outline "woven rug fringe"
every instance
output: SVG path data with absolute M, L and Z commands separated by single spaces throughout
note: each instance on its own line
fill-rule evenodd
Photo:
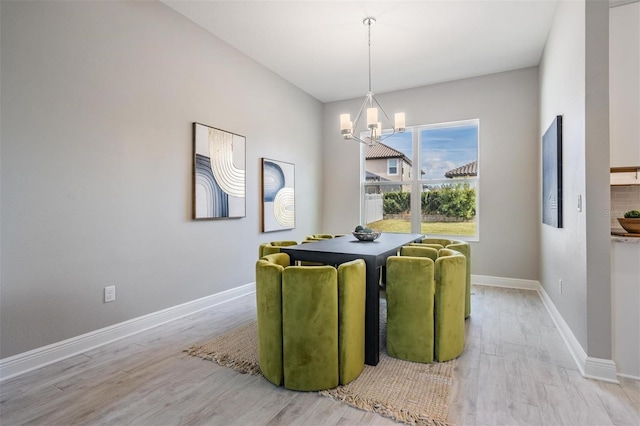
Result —
M 337 388 L 321 391 L 319 393 L 332 399 L 362 410 L 375 412 L 380 415 L 391 419 L 400 422 L 410 425 L 423 426 L 450 426 L 449 423 L 425 417 L 420 415 L 416 415 L 404 409 L 396 407 L 392 404 L 387 404 L 367 398 L 365 398 L 343 391 L 342 386 Z
M 381 353 L 380 363 L 375 367 L 366 366 L 358 378 L 347 385 L 319 392 L 322 395 L 359 409 L 372 412 L 404 424 L 420 426 L 451 426 L 446 421 L 455 365 L 455 361 L 425 365 L 398 360 Z M 200 345 L 193 345 L 184 350 L 187 354 L 212 361 L 219 365 L 242 373 L 261 376 L 259 362 L 257 328 L 256 322 L 252 321 L 236 328 L 207 343 Z
M 234 359 L 230 354 L 221 354 L 215 351 L 211 352 L 207 351 L 203 351 L 201 347 L 195 345 L 183 350 L 190 355 L 199 357 L 205 360 L 212 361 L 221 366 L 229 368 L 244 374 L 255 375 L 262 375 L 259 365 L 246 361 L 241 361 Z

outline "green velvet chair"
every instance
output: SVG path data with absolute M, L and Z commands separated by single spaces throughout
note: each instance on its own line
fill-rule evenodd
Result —
M 280 247 L 287 246 L 295 245 L 299 244 L 295 241 L 289 240 L 285 240 L 281 241 L 274 241 L 260 244 L 259 249 L 259 255 L 258 259 L 262 258 L 265 255 L 276 253 L 280 253 Z
M 423 247 L 427 247 L 434 248 L 437 250 L 438 250 L 445 247 L 440 244 L 424 243 L 417 243 L 413 242 L 415 243 L 411 243 L 408 245 Z
M 458 357 L 464 349 L 465 335 L 464 323 L 466 276 L 466 257 L 461 253 L 447 248 L 439 250 L 434 264 L 432 248 L 413 246 L 401 247 L 401 256 L 392 256 L 387 259 L 387 350 L 390 356 L 416 362 L 430 363 L 434 360 L 445 361 Z
M 256 291 L 259 363 L 262 374 L 271 382 L 278 386 L 284 384 L 284 376 L 282 346 L 282 274 L 285 268 L 289 266 L 290 259 L 286 253 L 276 253 L 263 256 L 256 264 Z
M 283 385 L 288 389 L 306 391 L 334 388 L 340 383 L 345 384 L 356 378 L 364 367 L 364 327 L 365 265 L 362 259 L 340 265 L 337 270 L 330 266 L 289 266 L 290 258 L 284 252 L 264 256 L 256 264 L 256 294 L 257 302 L 259 363 L 263 374 L 267 379 L 278 386 Z
M 282 322 L 284 378 L 284 386 L 288 389 L 303 391 L 312 391 L 333 388 L 339 384 L 338 349 L 338 295 L 337 270 L 330 266 L 292 266 L 284 269 L 282 276 Z
M 335 237 L 331 234 L 310 234 L 312 235 L 309 235 L 304 239 L 309 240 L 313 240 L 311 241 L 318 240 L 331 239 Z
M 409 244 L 411 245 L 402 246 L 400 250 L 400 256 L 425 257 L 430 258 L 434 263 L 438 256 L 438 249 L 424 245 L 419 245 Z
M 423 244 L 437 244 L 442 246 L 443 248 L 452 243 L 452 240 L 448 239 L 440 238 L 425 238 L 420 242 Z
M 264 243 L 261 243 L 259 246 L 259 250 L 258 259 L 260 259 L 265 255 L 264 251 L 265 247 L 270 246 L 270 243 L 268 242 Z
M 465 241 L 457 240 L 452 240 L 452 243 L 446 246 L 446 248 L 458 251 L 464 255 L 466 259 L 466 268 L 465 299 L 465 319 L 469 317 L 471 313 L 471 247 L 469 243 Z
M 467 261 L 466 266 L 466 276 L 465 315 L 465 319 L 469 317 L 471 312 L 471 246 L 467 241 L 448 239 L 424 238 L 421 243 L 411 243 L 410 245 L 425 247 L 430 247 L 438 249 L 445 248 L 449 248 L 458 251 L 464 255 L 465 255 Z
M 391 256 L 387 260 L 387 285 L 386 289 L 387 309 L 387 351 L 389 356 L 414 362 L 429 363 L 433 362 L 434 356 L 434 295 L 435 291 L 434 274 L 434 261 L 427 257 Z
M 338 275 L 338 322 L 339 374 L 340 384 L 345 385 L 357 378 L 364 368 L 365 352 L 365 310 L 366 288 L 366 266 L 364 260 L 360 259 L 340 264 L 337 269 Z
M 435 331 L 434 336 L 434 356 L 440 362 L 456 358 L 463 352 L 465 343 L 465 316 L 466 258 L 462 253 L 445 248 L 439 251 L 435 266 L 435 285 L 434 318 Z

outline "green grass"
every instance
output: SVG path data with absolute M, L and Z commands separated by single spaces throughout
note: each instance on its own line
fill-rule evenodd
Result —
M 476 235 L 476 221 L 469 222 L 430 222 L 421 224 L 421 233 L 426 234 L 459 235 L 470 236 Z M 367 224 L 367 226 L 377 231 L 390 232 L 400 232 L 407 233 L 411 232 L 410 222 L 405 220 L 395 219 L 388 219 L 374 222 Z

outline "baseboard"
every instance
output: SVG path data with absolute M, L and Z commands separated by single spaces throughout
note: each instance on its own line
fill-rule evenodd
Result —
M 43 347 L 0 360 L 0 381 L 5 380 L 95 348 L 186 316 L 255 292 L 255 283 L 250 283 L 245 285 L 211 295 L 113 325 Z
M 509 288 L 529 290 L 537 290 L 540 285 L 538 281 L 533 280 L 487 276 L 483 275 L 475 275 L 471 274 L 471 280 L 472 284 Z
M 588 357 L 582 346 L 577 339 L 542 286 L 538 283 L 537 290 L 547 311 L 558 330 L 580 372 L 583 377 L 613 383 L 618 383 L 616 371 L 616 366 L 614 360 Z
M 618 373 L 617 376 L 620 377 L 632 380 L 639 381 L 640 381 L 640 377 L 626 374 Z
M 619 384 L 617 377 L 617 368 L 614 360 L 586 357 L 583 376 L 587 378 L 608 382 L 612 383 Z
M 255 292 L 255 283 L 250 283 L 242 286 L 149 314 L 53 344 L 0 360 L 0 381 L 5 380 L 126 337 L 237 298 Z M 531 290 L 536 290 L 540 295 L 543 303 L 560 333 L 582 375 L 589 378 L 618 384 L 615 361 L 611 360 L 588 357 L 539 281 L 478 275 L 472 275 L 472 284 Z M 640 378 L 621 374 L 618 376 L 636 380 Z
M 482 285 L 529 290 L 533 290 L 538 292 L 547 311 L 560 333 L 563 340 L 583 377 L 613 383 L 618 383 L 616 371 L 616 366 L 613 360 L 588 357 L 581 345 L 565 321 L 544 289 L 538 281 L 532 280 L 498 277 L 479 275 L 472 275 L 471 280 L 474 285 Z

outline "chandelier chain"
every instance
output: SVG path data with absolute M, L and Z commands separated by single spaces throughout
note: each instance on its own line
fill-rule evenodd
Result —
M 368 83 L 369 81 L 368 90 L 370 94 L 372 92 L 371 61 L 371 27 L 372 23 L 370 19 L 368 21 L 368 76 Z
M 405 132 L 405 116 L 403 112 L 395 114 L 395 125 L 391 120 L 374 95 L 372 89 L 371 43 L 371 26 L 377 21 L 372 17 L 368 17 L 363 20 L 363 24 L 368 25 L 368 91 L 354 121 L 351 121 L 350 114 L 340 114 L 340 125 L 341 133 L 345 139 L 351 139 L 371 147 L 377 143 L 399 132 Z M 369 136 L 363 138 L 354 134 L 354 130 L 358 128 L 358 125 L 366 110 L 366 123 L 369 130 Z M 382 121 L 378 121 L 379 113 L 380 111 L 382 116 L 391 126 L 391 132 L 383 135 Z

